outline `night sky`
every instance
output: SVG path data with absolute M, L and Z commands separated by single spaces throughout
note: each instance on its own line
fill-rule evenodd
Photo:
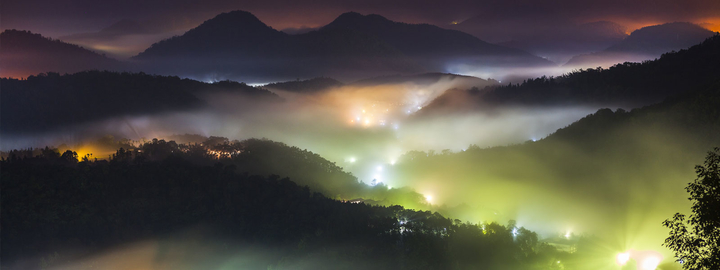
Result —
M 491 21 L 510 20 L 529 25 L 563 22 L 578 23 L 607 20 L 622 24 L 633 30 L 646 25 L 677 21 L 687 21 L 697 23 L 715 31 L 720 30 L 720 1 L 710 0 L 689 0 L 685 1 L 671 0 L 602 0 L 580 1 L 571 0 L 545 1 L 524 0 L 514 1 L 485 0 L 479 1 L 452 0 L 448 1 L 381 0 L 365 1 L 339 0 L 298 1 L 276 0 L 257 0 L 241 1 L 219 0 L 201 1 L 197 0 L 175 1 L 144 0 L 112 1 L 95 1 L 79 0 L 61 1 L 28 0 L 24 1 L 2 1 L 2 29 L 24 29 L 54 37 L 82 32 L 97 31 L 123 19 L 129 19 L 167 25 L 171 29 L 186 30 L 222 12 L 233 10 L 247 10 L 275 29 L 318 27 L 328 23 L 340 14 L 349 11 L 380 14 L 392 20 L 413 23 L 427 23 L 439 25 L 447 25 L 454 21 L 460 22 L 474 16 L 481 16 Z

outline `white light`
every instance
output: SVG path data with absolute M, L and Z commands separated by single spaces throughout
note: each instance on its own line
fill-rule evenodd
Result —
M 661 260 L 661 259 L 657 257 L 652 256 L 644 259 L 642 263 L 642 269 L 645 270 L 655 270 L 659 264 Z
M 391 159 L 390 164 L 394 166 L 396 164 L 396 160 L 392 160 Z
M 351 157 L 349 160 L 349 162 L 353 163 L 357 160 L 353 157 Z
M 622 266 L 626 264 L 629 260 L 630 258 L 630 254 L 626 252 L 625 253 L 621 253 L 617 254 L 616 258 L 616 262 L 620 265 Z
M 430 195 L 425 195 L 425 197 L 426 201 L 431 202 L 432 200 L 432 196 Z
M 377 166 L 377 168 L 375 168 L 379 171 L 382 171 L 383 169 L 383 167 L 381 166 Z
M 519 233 L 517 228 L 513 228 L 512 232 L 513 236 L 517 236 Z
M 564 235 L 566 239 L 569 239 L 571 236 L 571 232 L 569 231 L 567 231 L 565 235 Z

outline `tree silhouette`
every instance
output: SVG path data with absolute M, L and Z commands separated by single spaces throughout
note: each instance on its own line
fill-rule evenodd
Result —
M 697 179 L 688 185 L 686 189 L 691 195 L 689 199 L 693 201 L 692 209 L 693 213 L 686 222 L 685 215 L 678 213 L 674 215 L 673 219 L 664 221 L 663 225 L 671 229 L 670 235 L 665 241 L 664 245 L 674 251 L 679 262 L 683 263 L 683 269 L 701 270 L 710 269 L 720 269 L 720 147 L 716 147 L 713 151 L 708 153 L 704 166 L 696 166 Z

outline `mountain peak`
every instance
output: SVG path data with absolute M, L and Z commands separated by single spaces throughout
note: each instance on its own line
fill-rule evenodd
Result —
M 209 20 L 206 21 L 197 28 L 206 28 L 210 27 L 214 28 L 219 27 L 231 27 L 254 28 L 271 28 L 261 21 L 255 16 L 251 13 L 246 11 L 239 10 L 235 10 L 230 12 L 222 13 Z
M 375 14 L 363 15 L 359 13 L 355 12 L 346 12 L 337 17 L 334 21 L 322 28 L 351 28 L 360 25 L 379 25 L 384 24 L 395 23 L 380 15 Z

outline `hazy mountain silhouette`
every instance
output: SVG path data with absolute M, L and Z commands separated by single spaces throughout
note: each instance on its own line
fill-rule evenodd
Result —
M 125 35 L 141 35 L 155 33 L 159 31 L 159 29 L 155 29 L 149 25 L 133 20 L 124 19 L 113 24 L 96 32 L 90 32 L 73 34 L 59 37 L 59 39 L 74 42 L 80 40 L 93 40 L 108 39 L 110 40 L 118 38 Z
M 262 22 L 250 13 L 242 11 L 234 11 L 227 13 L 223 13 L 190 30 L 181 36 L 173 37 L 154 44 L 149 48 L 135 57 L 139 59 L 148 59 L 162 57 L 195 56 L 210 56 L 214 55 L 233 56 L 260 56 L 273 55 L 286 49 L 289 35 L 271 28 Z
M 485 15 L 483 16 L 475 16 L 459 23 L 450 25 L 449 28 L 469 33 L 482 40 L 501 45 L 520 49 L 545 58 L 558 63 L 564 63 L 573 56 L 584 53 L 599 51 L 619 42 L 627 36 L 625 27 L 616 23 L 608 21 L 600 21 L 580 24 L 555 18 L 545 18 L 538 20 L 531 18 L 501 18 Z
M 544 77 L 527 80 L 521 84 L 482 88 L 467 91 L 463 90 L 448 91 L 423 108 L 422 113 L 429 114 L 436 112 L 459 112 L 483 108 L 487 109 L 499 104 L 532 105 L 579 105 L 636 107 L 656 103 L 668 97 L 702 88 L 717 81 L 720 73 L 720 35 L 715 35 L 701 43 L 684 50 L 664 54 L 659 59 L 640 63 L 626 63 L 617 65 L 607 69 L 590 69 L 577 71 L 558 77 Z
M 572 57 L 579 54 L 594 52 L 601 50 L 618 43 L 628 36 L 626 33 L 626 27 L 610 21 L 600 21 L 576 25 L 568 24 L 554 27 L 545 31 L 539 31 L 531 35 L 516 37 L 513 40 L 499 43 L 499 45 L 521 49 L 527 51 L 536 55 L 544 57 L 557 63 L 565 63 Z
M 450 30 L 427 24 L 410 24 L 391 21 L 377 14 L 364 15 L 354 12 L 349 12 L 341 15 L 322 29 L 351 29 L 376 36 L 415 60 L 435 68 L 441 68 L 450 60 L 462 62 L 477 63 L 496 66 L 543 66 L 552 65 L 551 63 L 526 52 L 496 45 L 485 42 L 469 34 L 454 30 Z
M 104 71 L 88 71 L 67 75 L 52 73 L 31 76 L 24 80 L 1 78 L 0 83 L 2 90 L 0 94 L 0 120 L 2 124 L 0 132 L 6 134 L 10 132 L 16 134 L 23 132 L 45 131 L 60 127 L 67 127 L 88 122 L 116 117 L 191 110 L 205 107 L 204 94 L 220 92 L 239 95 L 239 100 L 246 99 L 254 102 L 269 101 L 280 101 L 279 97 L 266 90 L 252 87 L 242 83 L 223 81 L 210 84 L 193 80 L 136 73 L 120 73 Z
M 396 50 L 377 38 L 356 31 L 327 29 L 296 35 L 290 35 L 272 28 L 262 22 L 249 12 L 241 11 L 233 11 L 218 15 L 182 35 L 161 41 L 134 57 L 146 70 L 166 74 L 181 74 L 186 76 L 199 77 L 207 76 L 247 80 L 274 81 L 300 77 L 311 77 L 333 75 L 340 77 L 345 73 L 360 73 L 364 76 L 370 76 L 388 70 L 412 71 L 414 67 Z
M 627 62 L 625 61 L 637 62 L 654 59 L 667 52 L 679 50 L 696 44 L 713 35 L 713 32 L 694 24 L 685 22 L 675 22 L 645 27 L 632 32 L 628 37 L 621 42 L 598 52 L 582 55 L 575 56 L 566 63 L 565 66 L 580 67 L 595 67 L 600 66 L 607 67 L 617 63 Z
M 221 14 L 180 36 L 158 42 L 133 58 L 154 72 L 199 76 L 246 76 L 255 80 L 277 81 L 303 77 L 329 76 L 337 79 L 348 80 L 391 74 L 411 74 L 426 71 L 443 71 L 449 62 L 456 62 L 494 66 L 545 66 L 553 64 L 523 51 L 486 43 L 468 34 L 424 24 L 417 25 L 394 22 L 377 15 L 364 16 L 353 12 L 342 14 L 333 22 L 315 31 L 294 35 L 284 33 L 267 26 L 250 13 L 243 11 L 234 11 Z
M 96 69 L 119 69 L 123 68 L 123 64 L 117 60 L 109 58 L 79 46 L 48 38 L 42 36 L 28 31 L 12 30 L 7 30 L 0 33 L 0 60 L 0 77 L 13 77 L 18 78 L 49 71 L 63 73 L 72 73 L 85 70 Z

